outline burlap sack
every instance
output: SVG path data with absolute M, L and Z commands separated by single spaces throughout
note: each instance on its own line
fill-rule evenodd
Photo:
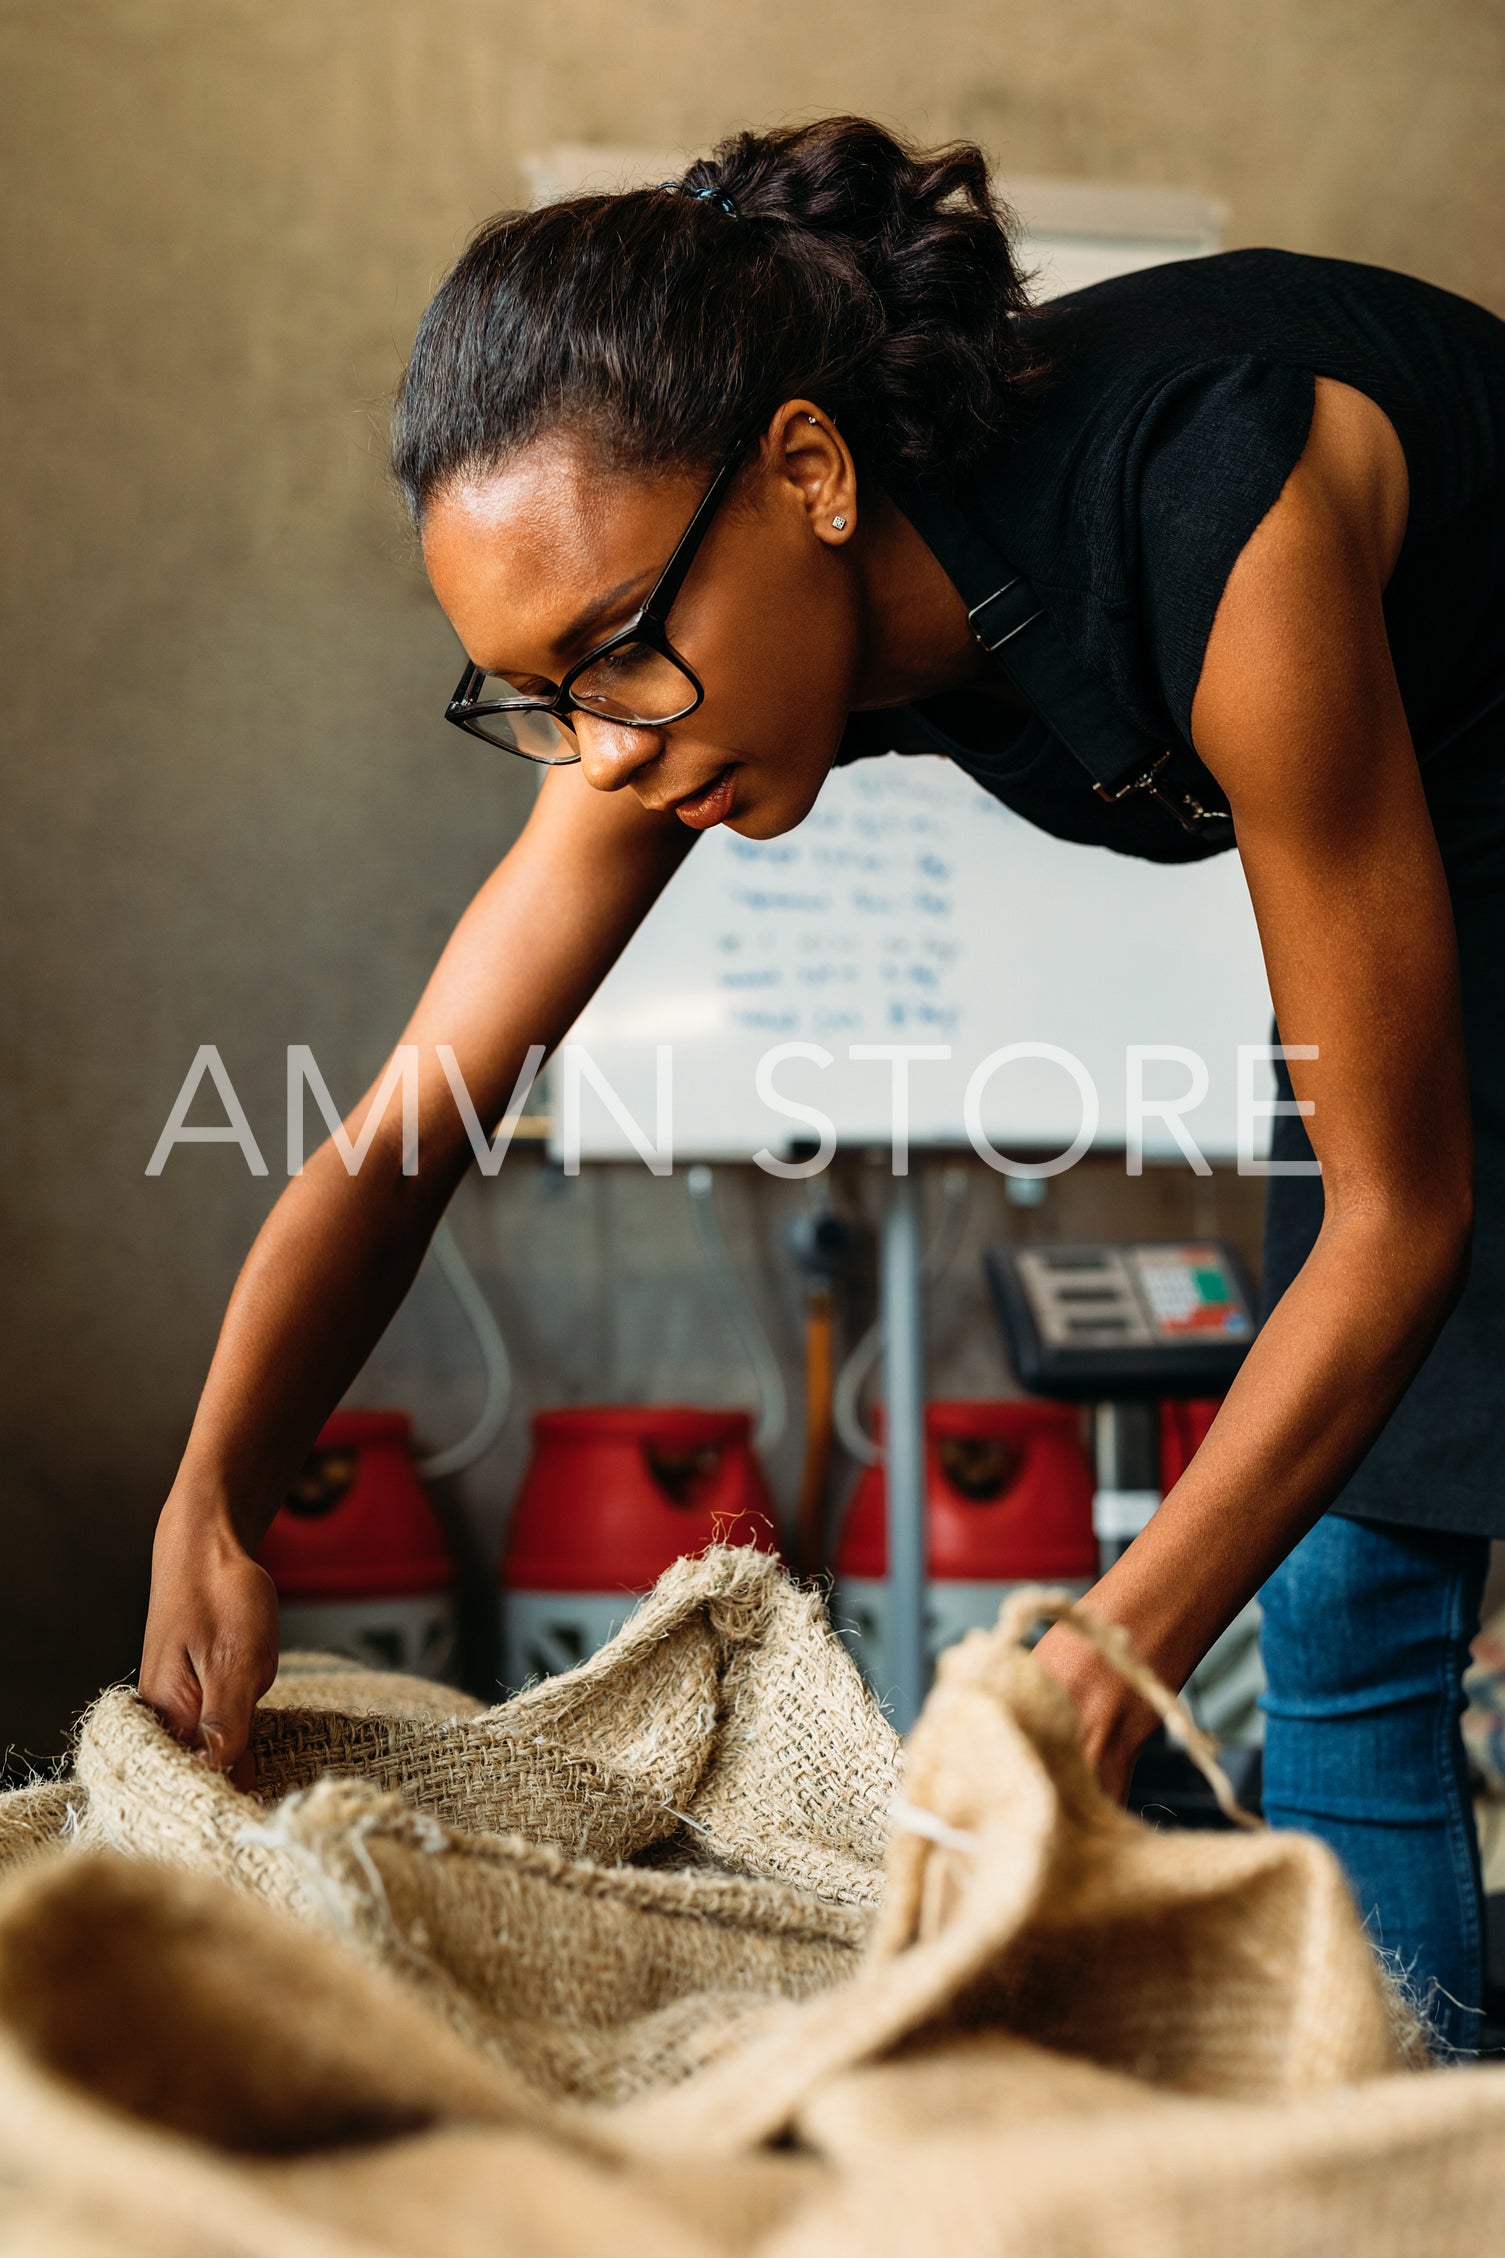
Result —
M 996 2034 L 975 2034 L 846 2074 L 817 2093 L 800 2117 L 799 2134 L 831 2169 L 823 2188 L 760 2247 L 760 2258 L 1023 2258 L 1469 2258 L 1497 2246 L 1505 2224 L 1505 2068 L 1387 2076 L 1268 2103 L 1181 2097 Z
M 85 1801 L 83 1789 L 71 1780 L 45 1779 L 0 1795 L 0 1873 L 63 1841 L 76 1827 Z
M 321 1651 L 292 1649 L 281 1654 L 276 1680 L 258 1705 L 262 1711 L 304 1708 L 337 1710 L 351 1715 L 380 1715 L 413 1718 L 469 1718 L 482 1714 L 485 1704 L 450 1686 L 392 1671 L 375 1669 L 348 1657 Z
M 585 2258 L 603 2250 L 675 2258 L 742 2250 L 825 2174 L 810 2159 L 745 2163 L 717 2173 L 677 2170 L 672 2186 L 606 2156 L 585 2114 L 553 2105 L 461 2043 L 406 1987 L 309 1929 L 216 1881 L 134 1861 L 89 1854 L 36 1864 L 0 1890 L 0 2251 L 176 2254 L 376 2251 L 451 2258 Z
M 742 2053 L 680 2090 L 644 2097 L 623 2117 L 623 2133 L 645 2150 L 704 2146 L 726 2154 L 778 2133 L 824 2080 L 905 2042 L 949 2031 L 996 2027 L 1172 2089 L 1261 2100 L 1378 2075 L 1401 2064 L 1393 2011 L 1336 1860 L 1316 1840 L 1289 1833 L 1158 1833 L 1105 1798 L 1085 1764 L 1070 1703 L 1021 1643 L 1041 1594 L 1011 1601 L 997 1632 L 973 1632 L 941 1658 L 936 1685 L 905 1752 L 903 1794 L 896 1807 L 882 1913 L 863 1965 L 851 1982 L 783 2017 Z M 1045 1595 L 1054 1613 L 1070 1607 L 1064 1595 Z
M 297 1685 L 280 1677 L 275 1716 L 262 1707 L 255 1740 L 258 1793 L 269 1801 L 336 1771 L 400 1794 L 410 1807 L 468 1832 L 514 1833 L 605 1864 L 651 1854 L 657 1863 L 702 1864 L 789 1882 L 843 1903 L 875 1905 L 880 1888 L 898 1745 L 816 1598 L 791 1585 L 768 1555 L 724 1547 L 672 1567 L 614 1640 L 575 1671 L 537 1684 L 490 1711 L 451 1708 L 454 1725 L 441 1733 L 409 1705 L 350 1703 L 333 1677 L 298 1704 Z M 98 1718 L 84 1743 L 101 1737 Z
M 1273 2105 L 1180 2097 L 999 2033 L 951 2034 L 828 2081 L 800 2113 L 797 2147 L 746 2160 L 676 2156 L 653 2171 L 603 2158 L 592 2115 L 553 2108 L 477 2060 L 391 1978 L 225 1886 L 122 1860 L 58 1857 L 0 1889 L 0 2251 L 46 2258 L 483 2258 L 734 2258 L 1090 2258 L 1322 2258 L 1356 2249 L 1370 2258 L 1472 2258 L 1505 2223 L 1505 2073 L 1387 2078 Z
M 237 1882 L 400 1973 L 471 2041 L 553 2093 L 612 2102 L 680 2080 L 739 2041 L 771 2012 L 849 1976 L 870 1928 L 894 1773 L 895 1741 L 814 1599 L 793 1589 L 768 1559 L 740 1547 L 679 1564 L 608 1648 L 568 1678 L 547 1682 L 476 1718 L 373 1712 L 341 1706 L 339 1678 L 322 1687 L 322 1703 L 263 1709 L 254 1739 L 260 1800 L 244 1795 L 171 1740 L 148 1709 L 120 1690 L 103 1696 L 80 1730 L 76 1775 L 89 1794 L 83 1840 Z
M 1262 2097 L 1377 2074 L 1398 2060 L 1384 1994 L 1337 1865 L 1317 1843 L 1291 1834 L 1173 1836 L 1149 1829 L 1104 1798 L 1083 1764 L 1070 1705 L 1022 1646 L 1024 1614 L 951 1650 L 908 1751 L 880 1924 L 868 1939 L 894 1782 L 894 1742 L 819 1608 L 765 1557 L 739 1547 L 678 1564 L 612 1644 L 582 1667 L 475 1718 L 359 1711 L 327 1703 L 266 1709 L 255 1737 L 259 1786 L 272 1814 L 179 1748 L 128 1694 L 107 1694 L 84 1725 L 77 1754 L 85 1839 L 247 1885 L 405 1976 L 464 2035 L 553 2094 L 624 2105 L 619 2137 L 641 2150 L 738 2152 L 779 2133 L 821 2079 L 939 2027 L 996 2026 L 1183 2091 Z
M 1104 1800 L 1085 1769 L 1068 1704 L 1019 1642 L 1028 1604 L 947 1656 L 894 1790 L 894 1742 L 814 1604 L 760 1557 L 737 1551 L 682 1564 L 594 1662 L 477 1718 L 410 1700 L 400 1714 L 342 1702 L 336 1679 L 267 1706 L 258 1724 L 259 1797 L 240 1797 L 123 1694 L 105 1696 L 80 1735 L 81 1836 L 132 1861 L 56 1848 L 0 1889 L 0 2223 L 9 2185 L 51 2232 L 87 2235 L 103 2214 L 67 2211 L 77 2187 L 171 2182 L 170 2217 L 215 2219 L 199 2248 L 330 2254 L 435 2249 L 571 2258 L 585 2247 L 780 2258 L 1028 2257 L 1239 2258 L 1363 2246 L 1367 2258 L 1463 2257 L 1505 2224 L 1505 2077 L 1491 2073 L 1403 2075 L 1385 1992 L 1335 1863 L 1298 1836 L 1157 1834 Z M 78 2173 L 37 2160 L 43 2106 L 79 2110 L 57 2152 L 88 2151 Z M 249 2240 L 224 2240 L 227 2189 L 248 2187 L 259 2224 Z M 118 2247 L 133 2252 L 142 2205 L 133 2194 Z
M 283 1655 L 275 1683 L 262 1700 L 262 1710 L 329 1708 L 346 1714 L 426 1719 L 479 1716 L 485 1705 L 448 1687 L 394 1672 L 377 1671 L 338 1655 L 291 1650 Z M 65 1839 L 81 1823 L 88 1795 L 80 1779 L 46 1778 L 0 1797 L 0 1875 L 30 1855 Z
M 484 1703 L 424 1678 L 406 1678 L 398 1671 L 374 1671 L 339 1654 L 284 1652 L 275 1684 L 262 1697 L 262 1709 L 299 1709 L 333 1707 L 350 1716 L 407 1716 L 414 1719 L 480 1715 Z M 41 1779 L 0 1798 L 0 1875 L 35 1853 L 65 1839 L 78 1827 L 88 1802 L 87 1786 L 75 1779 Z

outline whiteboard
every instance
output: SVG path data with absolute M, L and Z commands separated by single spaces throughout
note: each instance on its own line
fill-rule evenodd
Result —
M 1182 1119 L 1209 1161 L 1237 1154 L 1237 1047 L 1268 1042 L 1271 1010 L 1254 921 L 1236 853 L 1185 866 L 1158 866 L 1056 840 L 1024 823 L 945 759 L 892 755 L 833 770 L 804 825 L 776 841 L 744 841 L 721 827 L 705 835 L 570 1034 L 617 1097 L 617 1111 L 574 1069 L 573 1123 L 581 1159 L 632 1157 L 659 1127 L 660 1047 L 670 1047 L 674 1159 L 746 1159 L 815 1133 L 758 1096 L 758 1060 L 789 1042 L 816 1046 L 831 1062 L 786 1056 L 773 1079 L 784 1098 L 821 1111 L 845 1143 L 890 1142 L 893 1067 L 848 1056 L 854 1044 L 949 1045 L 950 1060 L 916 1061 L 909 1071 L 910 1136 L 916 1144 L 963 1145 L 968 1084 L 991 1053 L 1008 1044 L 1049 1044 L 1079 1060 L 1097 1098 L 1097 1148 L 1122 1147 L 1127 1130 L 1129 1046 L 1178 1045 L 1206 1062 L 1207 1096 Z M 1018 176 L 999 184 L 1023 222 L 1021 252 L 1040 298 L 1220 246 L 1225 212 L 1193 192 Z M 1054 1154 L 1071 1145 L 1083 1121 L 1081 1088 L 1062 1065 L 1031 1058 L 1000 1068 L 979 1091 L 975 1122 L 989 1141 L 1016 1154 Z M 674 152 L 559 143 L 522 161 L 533 199 L 674 176 L 685 160 Z M 1146 1093 L 1178 1096 L 1189 1070 L 1169 1062 L 1143 1070 Z M 1153 1117 L 1143 1126 L 1146 1155 L 1179 1156 L 1171 1130 Z M 562 1154 L 558 1070 L 554 1070 L 555 1151 Z M 621 1110 L 639 1124 L 640 1142 L 622 1126 Z M 1266 1122 L 1255 1123 L 1255 1150 L 1264 1150 Z
M 847 1056 L 853 1044 L 949 1045 L 950 1060 L 918 1061 L 909 1069 L 911 1136 L 916 1143 L 961 1145 L 967 1084 L 992 1052 L 1010 1043 L 1045 1043 L 1072 1053 L 1092 1078 L 1100 1108 L 1097 1147 L 1123 1146 L 1127 1123 L 1127 1046 L 1174 1045 L 1196 1052 L 1208 1067 L 1207 1097 L 1183 1119 L 1209 1161 L 1236 1153 L 1237 1046 L 1269 1041 L 1270 1004 L 1253 914 L 1236 854 L 1167 867 L 1057 840 L 1024 822 L 943 757 L 888 755 L 832 771 L 804 824 L 773 841 L 747 841 L 721 827 L 704 834 L 571 1032 L 635 1120 L 651 1134 L 657 1121 L 658 1045 L 671 1046 L 673 1151 L 676 1159 L 744 1159 L 814 1133 L 758 1097 L 758 1060 L 773 1047 L 800 1041 L 829 1053 L 830 1065 L 790 1056 L 774 1072 L 777 1093 L 826 1114 L 844 1143 L 889 1143 L 893 1067 Z M 1029 1058 L 998 1069 L 980 1092 L 980 1126 L 995 1145 L 1055 1153 L 1070 1145 L 1082 1124 L 1082 1094 L 1067 1068 Z M 594 1086 L 580 1078 L 580 1157 L 628 1157 L 636 1149 Z M 1143 1069 L 1146 1094 L 1174 1097 L 1189 1087 L 1189 1070 L 1170 1062 Z M 1143 1131 L 1148 1156 L 1178 1153 L 1170 1127 L 1151 1118 Z

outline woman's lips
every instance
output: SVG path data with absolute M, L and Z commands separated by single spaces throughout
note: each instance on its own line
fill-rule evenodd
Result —
M 674 803 L 672 812 L 691 829 L 700 830 L 710 828 L 726 819 L 731 810 L 735 786 L 735 763 L 727 763 L 703 789 Z

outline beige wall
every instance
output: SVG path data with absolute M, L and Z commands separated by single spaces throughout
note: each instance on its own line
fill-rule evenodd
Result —
M 158 1183 L 142 1168 L 195 1045 L 217 1041 L 275 1163 L 284 1045 L 308 1040 L 346 1102 L 379 1060 L 461 903 L 517 829 L 528 782 L 436 719 L 457 663 L 382 482 L 381 409 L 426 294 L 477 218 L 516 195 L 515 153 L 559 137 L 693 145 L 737 124 L 833 107 L 873 111 L 922 133 L 978 135 L 1004 168 L 1192 185 L 1228 200 L 1232 242 L 1268 241 L 1404 265 L 1505 308 L 1500 11 L 1473 1 L 1030 0 L 921 9 L 878 0 L 770 0 L 762 7 L 463 0 L 12 0 L 0 17 L 1 285 L 7 410 L 0 713 L 6 742 L 3 1373 L 0 1739 L 50 1747 L 70 1705 L 134 1660 L 149 1537 L 237 1261 L 270 1195 L 222 1151 L 181 1152 Z M 523 1399 L 660 1387 L 710 1391 L 734 1352 L 700 1307 L 679 1198 L 635 1177 L 562 1190 L 530 1167 L 459 1217 L 519 1347 Z M 466 1416 L 465 1341 L 429 1285 L 367 1383 L 420 1403 L 435 1430 Z M 970 1267 L 938 1319 L 947 1385 L 997 1386 L 1001 1372 Z M 629 1264 L 653 1264 L 664 1327 L 624 1322 L 605 1287 Z M 494 1532 L 521 1446 L 516 1434 L 467 1493 L 479 1527 Z M 799 1313 L 788 1281 L 765 1252 L 757 1288 L 791 1352 Z M 733 1187 L 734 1226 L 750 1252 L 778 1200 Z M 1247 1187 L 1232 1186 L 1197 1217 L 1251 1229 Z M 1113 1217 L 1112 1196 L 1085 1171 L 1072 1212 Z M 1007 1221 L 990 1182 L 978 1233 Z

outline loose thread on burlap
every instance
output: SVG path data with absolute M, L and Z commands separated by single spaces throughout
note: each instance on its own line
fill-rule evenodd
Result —
M 979 1848 L 980 1838 L 976 1833 L 952 1826 L 930 1810 L 913 1804 L 902 1798 L 896 1798 L 890 1808 L 890 1823 L 900 1831 L 910 1833 L 928 1840 L 941 1847 L 964 1856 L 973 1856 Z
M 310 1793 L 300 1789 L 287 1796 L 267 1819 L 241 1826 L 235 1834 L 237 1844 L 268 1848 L 287 1858 L 300 1873 L 339 1931 L 352 1938 L 359 1934 L 358 1905 L 377 1912 L 379 1920 L 396 1936 L 384 1885 L 367 1852 L 362 1862 L 369 1870 L 367 1892 L 359 1892 L 347 1881 L 342 1883 L 330 1871 L 318 1851 L 298 1833 L 292 1822 Z M 375 1904 L 371 1904 L 371 1886 L 374 1882 Z
M 1183 1698 L 1171 1691 L 1141 1657 L 1124 1627 L 1084 1611 L 1069 1591 L 1043 1589 L 1012 1594 L 1000 1610 L 999 1627 L 1005 1637 L 1022 1646 L 1031 1627 L 1042 1619 L 1067 1626 L 1098 1652 L 1154 1710 L 1174 1743 L 1182 1747 L 1209 1785 L 1220 1810 L 1232 1824 L 1249 1831 L 1263 1831 L 1263 1823 L 1240 1805 L 1228 1777 L 1219 1762 L 1217 1742 L 1198 1724 Z
M 660 1802 L 659 1808 L 706 1839 L 714 1839 L 712 1830 L 685 1812 L 678 1809 L 666 1800 Z
M 392 1911 L 385 1883 L 367 1844 L 367 1836 L 394 1831 L 380 1814 L 367 1813 L 326 1836 L 324 1848 L 317 1848 L 301 1836 L 292 1822 L 311 1791 L 291 1794 L 268 1820 L 244 1826 L 236 1834 L 239 1842 L 271 1847 L 289 1858 L 302 1872 L 338 1928 L 353 1939 L 360 1934 L 362 1910 L 394 1949 L 403 1952 L 409 1947 Z M 332 1844 L 343 1848 L 352 1859 L 365 1886 L 338 1878 L 327 1865 L 327 1850 Z M 427 1840 L 423 1831 L 404 1827 L 401 1832 L 417 1836 L 417 1847 L 431 1855 L 448 1847 L 441 1828 L 428 1821 L 433 1836 Z M 424 1815 L 405 1813 L 404 1818 L 423 1819 Z

